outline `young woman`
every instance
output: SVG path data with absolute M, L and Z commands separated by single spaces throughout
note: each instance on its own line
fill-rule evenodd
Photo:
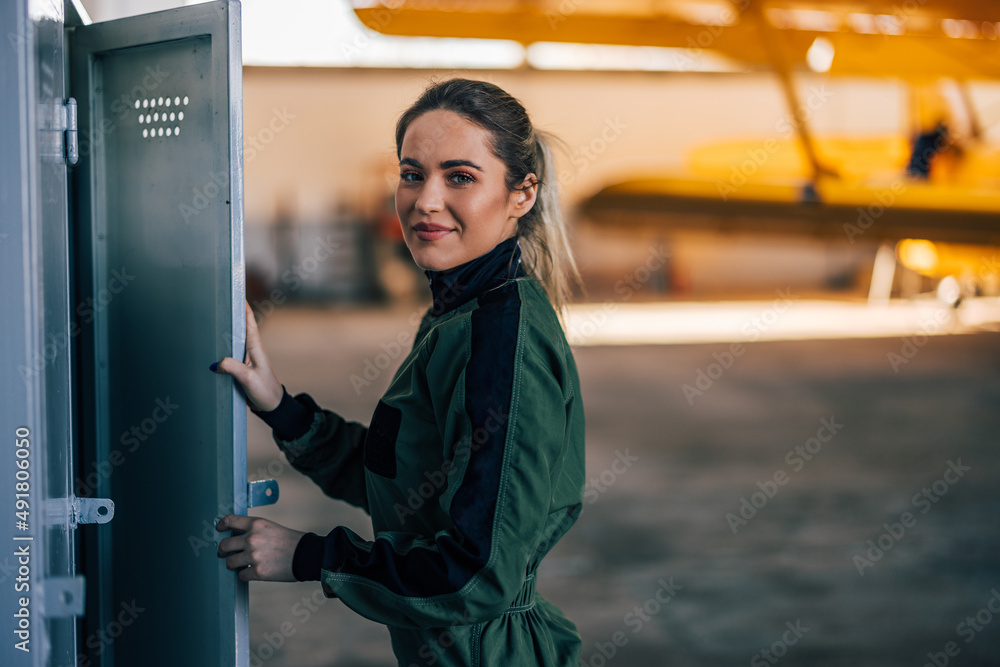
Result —
M 273 429 L 274 438 L 293 466 L 313 479 L 327 494 L 365 509 L 371 516 L 376 539 L 368 541 L 342 526 L 325 536 L 294 531 L 264 519 L 230 515 L 219 521 L 218 530 L 239 532 L 221 541 L 218 553 L 242 580 L 319 580 L 325 592 L 367 618 L 387 624 L 399 665 L 578 665 L 581 639 L 563 612 L 534 592 L 539 562 L 581 512 L 584 480 L 584 418 L 576 367 L 556 313 L 568 296 L 567 274 L 577 276 L 562 223 L 550 150 L 517 99 L 487 82 L 453 79 L 431 86 L 399 119 L 395 134 L 400 173 L 395 202 L 407 247 L 428 276 L 433 300 L 416 333 L 414 345 L 377 406 L 368 429 L 317 406 L 307 394 L 289 395 L 273 374 L 248 308 L 246 360 L 223 359 L 212 369 L 233 376 L 243 387 L 252 409 Z

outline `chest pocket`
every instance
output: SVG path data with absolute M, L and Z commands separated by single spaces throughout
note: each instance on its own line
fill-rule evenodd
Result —
M 397 472 L 396 459 L 396 443 L 401 421 L 402 413 L 400 409 L 389 405 L 380 400 L 377 405 L 365 440 L 363 458 L 364 466 L 373 473 L 392 479 L 396 477 Z

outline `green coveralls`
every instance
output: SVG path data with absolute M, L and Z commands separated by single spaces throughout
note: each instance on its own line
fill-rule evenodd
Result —
M 520 268 L 520 246 L 513 237 L 479 258 L 447 272 L 428 271 L 434 304 L 420 323 L 413 346 L 376 408 L 369 429 L 318 407 L 307 394 L 286 395 L 278 409 L 262 415 L 293 466 L 313 479 L 329 495 L 365 509 L 371 516 L 376 539 L 369 542 L 343 526 L 322 537 L 308 533 L 298 545 L 293 568 L 298 579 L 320 579 L 325 595 L 337 597 L 361 615 L 387 625 L 399 666 L 578 666 L 581 642 L 573 622 L 534 591 L 538 563 L 580 515 L 584 482 L 584 417 L 575 362 L 553 308 L 538 283 Z

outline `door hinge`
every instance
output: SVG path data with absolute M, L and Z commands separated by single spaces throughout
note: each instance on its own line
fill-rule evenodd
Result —
M 74 529 L 81 524 L 101 524 L 108 523 L 114 517 L 114 502 L 109 499 L 99 498 L 84 498 L 73 497 L 69 498 L 56 498 L 45 500 L 44 507 L 46 521 L 48 525 L 62 524 Z
M 40 154 L 44 162 L 64 162 L 70 165 L 75 165 L 79 159 L 78 125 L 77 116 L 77 104 L 75 98 L 68 98 L 65 103 L 49 103 L 40 105 L 39 129 L 40 133 Z

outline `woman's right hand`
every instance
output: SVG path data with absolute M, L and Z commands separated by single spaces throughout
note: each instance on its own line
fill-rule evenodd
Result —
M 269 361 L 261 343 L 255 318 L 249 304 L 245 304 L 246 322 L 246 349 L 244 362 L 239 362 L 231 357 L 226 357 L 209 367 L 214 373 L 231 375 L 240 384 L 251 408 L 259 412 L 273 410 L 278 406 L 283 396 L 283 387 L 272 372 Z

